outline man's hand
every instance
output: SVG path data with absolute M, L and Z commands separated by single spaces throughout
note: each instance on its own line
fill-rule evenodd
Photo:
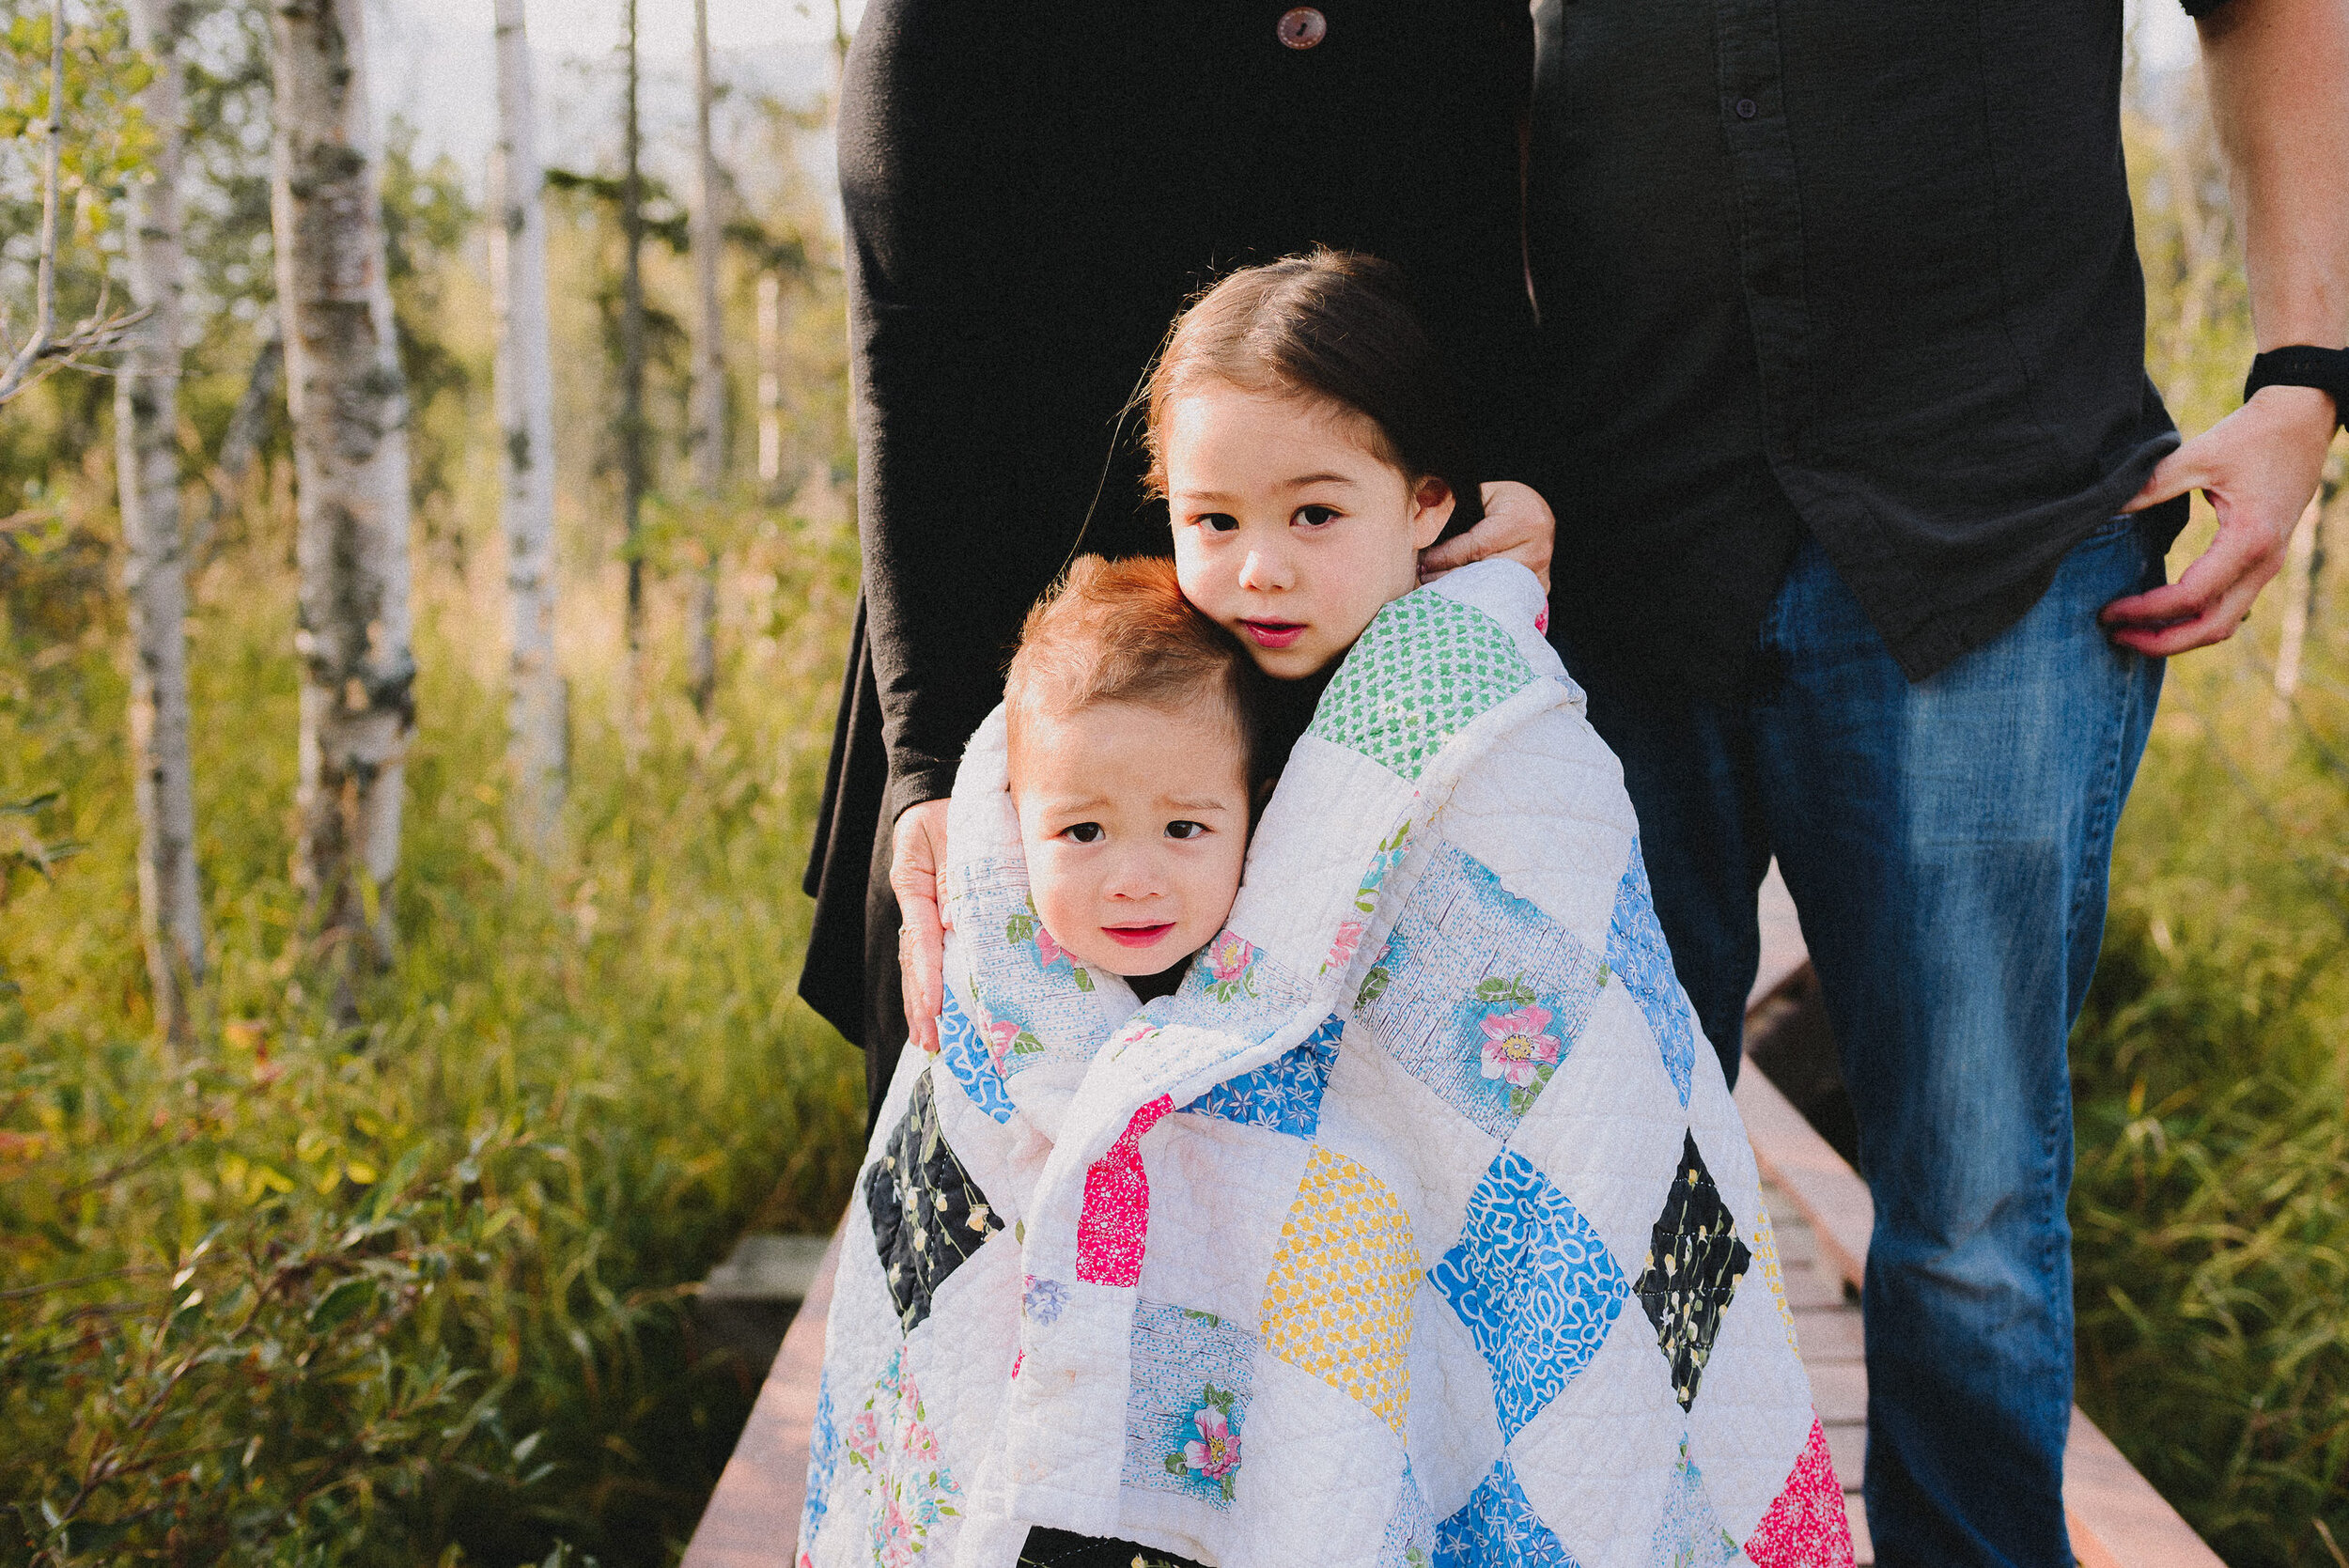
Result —
M 1421 553 L 1419 574 L 1423 583 L 1474 562 L 1497 556 L 1516 560 L 1532 571 L 1546 591 L 1549 588 L 1555 525 L 1550 507 L 1532 487 L 1512 480 L 1486 483 L 1480 488 L 1485 511 L 1482 520 L 1463 535 L 1431 547 Z
M 2315 490 L 2336 420 L 2331 396 L 2310 388 L 2276 386 L 2262 389 L 2248 403 L 2166 458 L 2125 510 L 2138 511 L 2195 489 L 2204 492 L 2218 516 L 2215 541 L 2174 583 L 2111 602 L 2099 616 L 2113 642 L 2147 656 L 2169 656 L 2225 641 L 2248 617 L 2258 595 L 2281 566 L 2292 531 Z
M 897 818 L 894 831 L 889 884 L 901 911 L 898 954 L 910 1043 L 934 1054 L 939 1050 L 938 1018 L 943 1001 L 943 904 L 942 871 L 947 862 L 947 800 L 938 799 L 910 806 Z

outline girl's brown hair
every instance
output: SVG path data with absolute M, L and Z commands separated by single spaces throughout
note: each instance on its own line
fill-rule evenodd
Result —
M 1030 610 L 1006 676 L 1007 743 L 1016 761 L 1029 726 L 1036 721 L 1111 702 L 1128 702 L 1175 713 L 1210 704 L 1230 717 L 1244 748 L 1245 778 L 1253 784 L 1259 776 L 1258 683 L 1263 677 L 1233 639 L 1183 597 L 1172 561 L 1144 557 L 1115 561 L 1081 556 L 1059 586 Z
M 1433 477 L 1448 485 L 1455 500 L 1455 515 L 1478 510 L 1466 438 L 1455 411 L 1454 390 L 1438 350 L 1405 300 L 1400 272 L 1390 263 L 1360 253 L 1319 250 L 1235 272 L 1201 295 L 1178 318 L 1147 383 L 1145 433 L 1151 493 L 1165 496 L 1164 428 L 1172 402 L 1187 386 L 1212 380 L 1247 391 L 1328 401 L 1361 418 L 1374 454 L 1416 483 Z

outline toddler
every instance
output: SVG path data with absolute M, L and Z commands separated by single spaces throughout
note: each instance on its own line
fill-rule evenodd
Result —
M 1082 964 L 1135 980 L 1173 971 L 1217 933 L 1238 890 L 1259 772 L 1252 668 L 1237 644 L 1183 598 L 1173 565 L 1162 560 L 1079 560 L 1063 586 L 1031 611 L 1008 675 L 1005 703 L 1010 779 L 1037 915 L 1055 944 Z

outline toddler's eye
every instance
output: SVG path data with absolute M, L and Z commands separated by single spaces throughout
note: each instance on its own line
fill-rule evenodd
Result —
M 1308 527 L 1320 528 L 1342 515 L 1333 507 L 1317 505 L 1310 505 L 1299 508 L 1296 516 L 1296 520 Z
M 1104 835 L 1101 826 L 1094 822 L 1081 822 L 1064 829 L 1061 835 L 1078 844 L 1091 844 L 1099 841 Z
M 1195 520 L 1198 525 L 1210 532 L 1221 534 L 1237 531 L 1239 525 L 1236 518 L 1228 514 L 1215 513 L 1203 515 Z
M 1195 821 L 1176 820 L 1168 823 L 1165 831 L 1167 837 L 1178 840 L 1187 840 L 1202 836 L 1208 831 L 1205 825 Z

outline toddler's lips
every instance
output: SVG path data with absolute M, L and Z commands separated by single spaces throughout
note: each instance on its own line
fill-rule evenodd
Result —
M 1288 647 L 1296 643 L 1307 628 L 1302 624 L 1265 620 L 1244 619 L 1241 623 L 1251 640 L 1260 646 L 1276 649 Z
M 1105 934 L 1124 946 L 1138 949 L 1152 946 L 1173 929 L 1172 922 L 1136 926 L 1111 926 L 1102 928 Z

